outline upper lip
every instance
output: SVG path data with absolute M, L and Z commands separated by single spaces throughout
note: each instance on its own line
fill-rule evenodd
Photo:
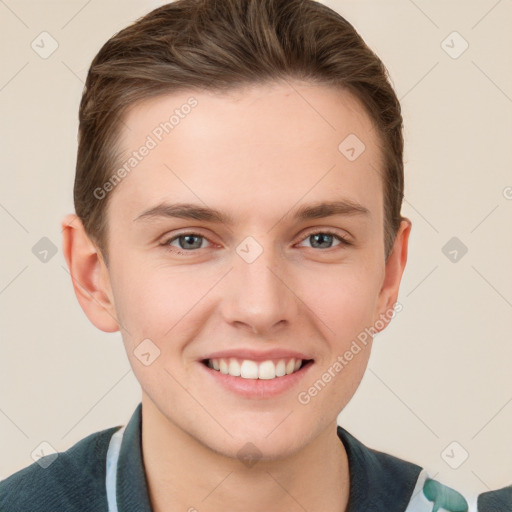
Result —
M 200 359 L 200 360 L 215 359 L 225 359 L 234 358 L 251 360 L 255 361 L 276 360 L 283 359 L 287 360 L 292 358 L 304 360 L 308 360 L 312 358 L 303 353 L 295 351 L 283 349 L 261 350 L 257 350 L 245 348 L 241 348 L 239 349 L 232 349 L 214 352 Z

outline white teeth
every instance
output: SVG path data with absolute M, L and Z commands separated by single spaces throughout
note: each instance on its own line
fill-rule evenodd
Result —
M 275 366 L 273 362 L 271 361 L 263 361 L 259 366 L 259 370 L 258 375 L 259 379 L 263 379 L 267 380 L 275 378 Z
M 240 364 L 239 359 L 233 358 L 226 359 L 221 358 L 217 359 L 208 359 L 207 366 L 224 374 L 247 379 L 254 379 L 269 380 L 291 374 L 300 369 L 302 366 L 303 360 L 292 358 L 287 361 L 283 359 L 277 361 L 277 363 L 271 360 L 267 360 L 260 363 L 250 360 L 242 360 Z
M 228 374 L 229 367 L 228 364 L 225 359 L 220 359 L 220 372 L 224 374 Z
M 284 360 L 279 360 L 276 366 L 275 370 L 275 374 L 278 378 L 279 377 L 286 375 L 286 364 Z
M 241 367 L 239 363 L 236 359 L 232 358 L 231 357 L 229 364 L 229 371 L 228 373 L 233 376 L 240 376 L 241 374 Z
M 256 362 L 248 360 L 244 360 L 241 365 L 241 375 L 239 375 L 243 378 L 250 379 L 257 379 L 258 377 L 258 366 Z

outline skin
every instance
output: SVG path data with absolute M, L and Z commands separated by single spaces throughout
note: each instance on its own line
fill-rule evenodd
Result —
M 193 95 L 199 103 L 111 193 L 108 211 L 109 268 L 74 214 L 63 218 L 64 252 L 78 300 L 91 322 L 105 332 L 121 331 L 131 366 L 142 387 L 143 421 L 142 444 L 152 506 L 157 512 L 171 509 L 213 511 L 229 509 L 243 511 L 311 510 L 344 511 L 348 501 L 349 481 L 346 451 L 336 434 L 336 418 L 357 389 L 368 363 L 371 341 L 306 406 L 297 401 L 298 393 L 308 389 L 350 346 L 357 335 L 393 309 L 406 262 L 410 220 L 402 220 L 390 257 L 385 261 L 383 203 L 382 160 L 377 133 L 364 109 L 349 92 L 307 83 L 291 82 L 253 86 L 221 95 L 203 91 L 177 93 L 147 100 L 128 111 L 121 145 L 127 154 L 141 146 L 154 128 Z M 307 353 L 315 362 L 295 387 L 271 399 L 245 399 L 208 380 L 199 360 L 212 352 L 232 348 L 283 348 Z M 134 221 L 144 210 L 165 200 L 219 209 L 233 217 L 233 224 L 174 218 L 154 218 Z M 361 204 L 368 214 L 337 215 L 302 221 L 293 218 L 294 211 L 305 204 L 343 199 Z M 365 152 L 351 162 L 337 148 L 348 134 L 355 134 L 365 143 Z M 136 358 L 133 351 L 147 337 L 159 348 L 161 354 L 147 367 Z M 235 250 L 248 235 L 254 238 L 264 251 L 253 263 L 246 262 Z M 256 445 L 261 457 L 251 468 L 242 463 L 236 454 L 248 441 Z M 350 246 L 333 237 L 320 246 L 313 235 L 327 229 L 349 240 Z M 175 238 L 169 251 L 164 244 L 173 237 L 186 232 L 206 237 L 186 241 Z

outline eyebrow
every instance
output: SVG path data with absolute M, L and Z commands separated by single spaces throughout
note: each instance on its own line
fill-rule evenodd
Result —
M 178 203 L 172 204 L 163 202 L 146 210 L 136 217 L 133 221 L 150 220 L 156 218 L 178 218 L 196 220 L 221 224 L 234 225 L 234 220 L 232 216 L 219 210 L 190 203 Z M 362 205 L 350 200 L 341 200 L 337 201 L 318 202 L 302 206 L 293 213 L 293 218 L 301 221 L 328 217 L 334 215 L 343 215 L 347 216 L 358 215 L 369 215 L 370 213 L 368 209 Z

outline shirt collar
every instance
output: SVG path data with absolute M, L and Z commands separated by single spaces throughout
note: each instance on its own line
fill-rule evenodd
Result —
M 384 510 L 388 512 L 401 512 L 405 510 L 409 502 L 422 468 L 415 464 L 367 447 L 358 440 L 342 427 L 338 425 L 337 430 L 338 436 L 343 443 L 347 454 L 350 477 L 350 490 L 347 512 L 363 511 L 368 512 L 378 512 Z
M 143 461 L 142 452 L 142 403 L 139 403 L 126 426 L 119 454 L 117 480 L 117 499 L 119 512 L 152 512 Z
M 376 512 L 384 510 L 388 512 L 402 511 L 406 508 L 421 470 L 419 466 L 392 456 L 366 447 L 342 427 L 338 425 L 337 433 L 347 452 L 350 477 L 349 499 L 347 512 L 363 511 L 368 512 Z M 149 496 L 142 454 L 142 403 L 139 403 L 126 426 L 119 454 L 117 478 L 117 499 L 119 512 L 152 512 Z

